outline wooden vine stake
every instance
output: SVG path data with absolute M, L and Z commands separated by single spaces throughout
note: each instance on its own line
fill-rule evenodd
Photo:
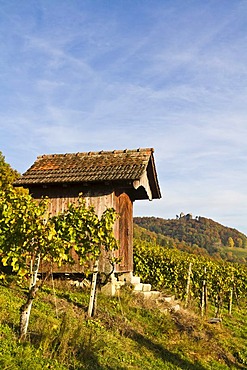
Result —
M 188 274 L 187 279 L 186 294 L 185 307 L 187 308 L 188 306 L 190 291 L 191 278 L 192 270 L 192 264 L 191 262 L 189 263 Z
M 207 308 L 207 293 L 206 276 L 207 269 L 205 266 L 204 271 L 204 278 L 202 282 L 201 300 L 201 316 L 203 317 L 206 312 Z
M 97 280 L 98 270 L 99 260 L 96 260 L 94 265 L 92 281 L 91 286 L 90 298 L 88 310 L 88 316 L 91 317 L 92 317 L 94 312 L 96 299 L 96 290 Z
M 232 311 L 233 294 L 234 280 L 234 272 L 232 275 L 232 284 L 229 295 L 228 310 L 228 314 L 231 315 Z

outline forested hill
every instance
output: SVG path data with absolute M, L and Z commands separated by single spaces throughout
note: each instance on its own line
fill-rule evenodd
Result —
M 152 217 L 134 217 L 134 223 L 143 228 L 161 235 L 174 239 L 175 241 L 185 243 L 191 246 L 207 249 L 208 253 L 212 255 L 225 248 L 240 249 L 244 248 L 247 249 L 247 236 L 233 228 L 224 226 L 219 223 L 204 217 L 199 217 L 193 218 L 191 214 L 181 216 L 174 219 L 167 219 Z

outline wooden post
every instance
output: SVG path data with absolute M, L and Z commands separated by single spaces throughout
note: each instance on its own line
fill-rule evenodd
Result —
M 92 281 L 91 285 L 90 302 L 89 300 L 88 315 L 90 317 L 92 317 L 95 304 L 96 298 L 96 288 L 97 282 L 98 268 L 99 260 L 96 260 L 95 263 L 93 273 Z
M 206 278 L 205 280 L 206 272 L 206 266 L 204 269 L 204 278 L 202 284 L 201 301 L 201 315 L 203 318 L 205 311 L 206 313 L 207 301 L 207 295 Z
M 190 261 L 188 271 L 187 283 L 186 290 L 186 294 L 185 307 L 189 306 L 188 305 L 189 299 L 190 289 L 190 285 L 192 269 L 192 264 Z
M 207 313 L 208 305 L 208 295 L 207 284 L 205 284 L 205 292 L 204 296 L 205 302 L 205 313 Z
M 216 309 L 215 313 L 216 311 L 215 316 L 216 318 L 220 318 L 221 314 L 222 302 L 222 297 L 221 295 L 222 293 L 223 292 L 219 291 L 216 298 Z
M 233 288 L 231 288 L 229 296 L 228 312 L 228 313 L 230 316 L 232 312 L 232 308 L 233 294 Z
M 231 315 L 232 311 L 233 294 L 234 278 L 234 274 L 232 274 L 232 286 L 230 290 L 229 298 L 228 309 L 228 314 Z

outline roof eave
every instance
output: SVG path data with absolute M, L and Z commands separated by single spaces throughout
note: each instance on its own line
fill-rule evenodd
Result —
M 151 191 L 152 189 L 152 198 L 155 199 L 159 199 L 162 197 L 158 181 L 155 163 L 153 153 L 151 153 L 150 159 L 147 168 L 147 172 L 149 180 Z

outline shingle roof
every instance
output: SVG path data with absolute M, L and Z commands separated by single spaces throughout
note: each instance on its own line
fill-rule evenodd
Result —
M 153 158 L 153 148 L 146 148 L 148 149 L 106 151 L 77 153 L 44 155 L 39 156 L 32 166 L 13 184 L 17 186 L 26 186 L 38 184 L 65 183 L 97 182 L 104 181 L 129 180 L 135 180 L 139 179 L 146 169 L 151 159 L 151 165 L 153 169 L 153 179 L 158 187 Z

